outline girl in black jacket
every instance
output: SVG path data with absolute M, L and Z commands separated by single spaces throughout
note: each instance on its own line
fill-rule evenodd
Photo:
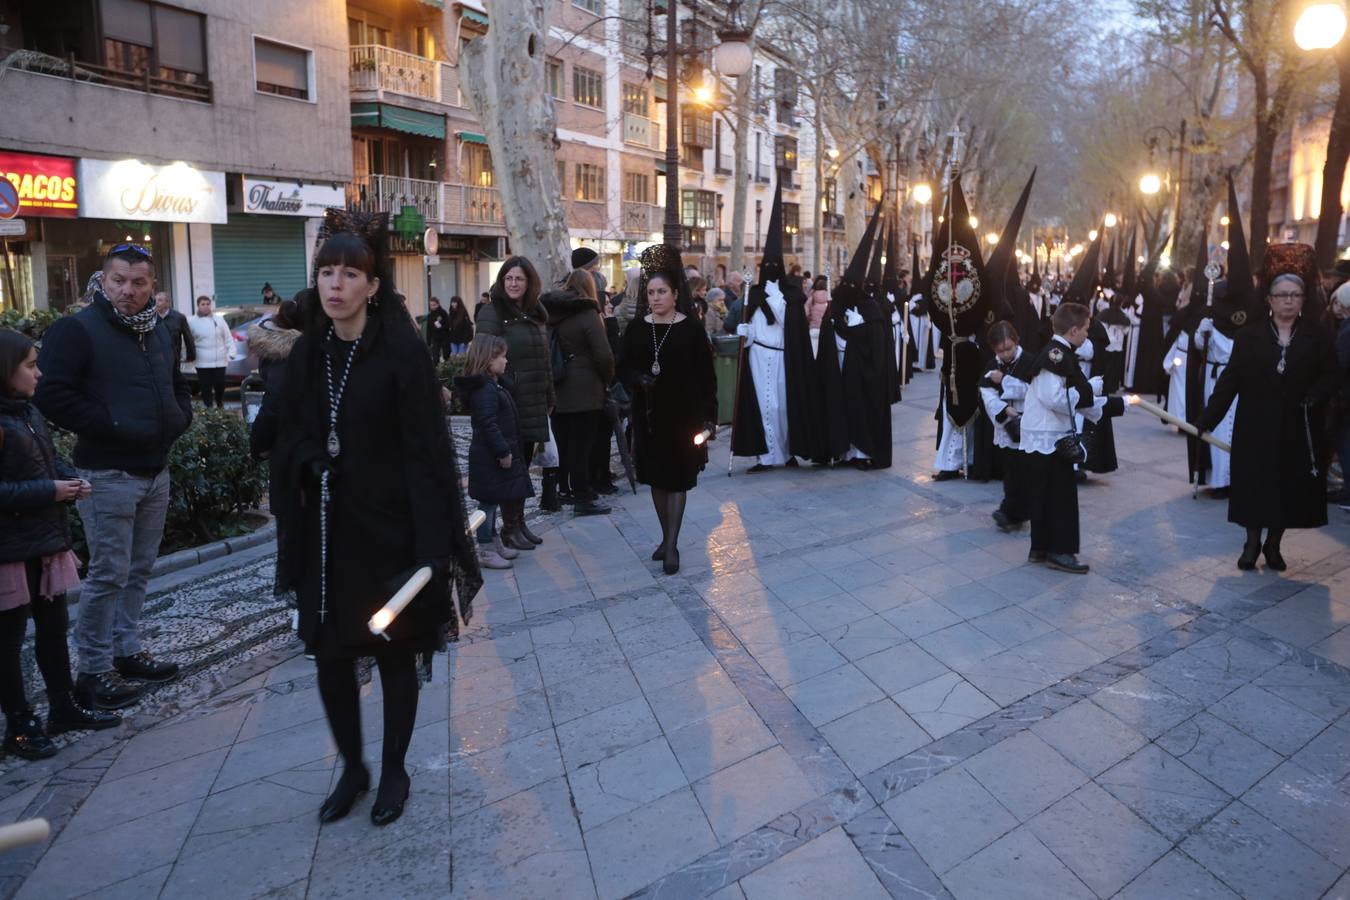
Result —
M 515 558 L 520 550 L 533 550 L 535 545 L 522 533 L 524 499 L 534 495 L 519 435 L 518 417 L 512 395 L 498 382 L 507 367 L 507 346 L 504 339 L 491 335 L 479 335 L 471 342 L 464 376 L 456 379 L 456 385 L 471 412 L 473 431 L 469 455 L 469 495 L 478 501 L 487 518 L 478 530 L 479 560 L 484 567 L 498 569 L 511 568 L 510 560 Z M 503 534 L 493 536 L 497 506 L 502 510 Z
M 0 706 L 8 722 L 4 749 L 26 759 L 48 758 L 58 751 L 48 734 L 113 727 L 121 721 L 117 714 L 83 709 L 74 698 L 67 644 L 68 613 L 65 591 L 79 584 L 64 504 L 89 495 L 90 485 L 76 477 L 72 468 L 56 454 L 44 420 L 30 402 L 41 375 L 33 342 L 15 331 L 0 331 Z M 50 709 L 47 733 L 27 702 L 20 654 L 30 612 L 34 620 L 37 662 L 47 688 Z

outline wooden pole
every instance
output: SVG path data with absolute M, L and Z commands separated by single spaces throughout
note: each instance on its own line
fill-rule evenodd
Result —
M 0 243 L 0 252 L 3 256 L 4 271 L 5 275 L 7 305 L 11 308 L 18 310 L 18 299 L 15 291 L 12 270 L 9 257 L 9 245 L 7 239 Z

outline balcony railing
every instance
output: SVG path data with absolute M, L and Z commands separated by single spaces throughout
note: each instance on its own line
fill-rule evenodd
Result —
M 623 232 L 627 234 L 647 236 L 653 233 L 662 231 L 664 220 L 664 208 L 648 203 L 624 201 L 622 205 L 623 225 Z
M 129 71 L 76 60 L 73 55 L 63 58 L 25 51 L 15 55 L 9 63 L 10 68 L 165 96 L 208 103 L 212 102 L 213 94 L 212 83 L 203 77 L 187 73 L 181 78 L 165 78 L 150 74 L 149 68 L 139 71 Z M 0 52 L 0 58 L 7 56 L 7 52 Z
M 623 116 L 624 132 L 624 140 L 626 144 L 656 150 L 664 149 L 661 136 L 662 132 L 660 122 L 633 113 L 625 112 Z
M 442 184 L 442 189 L 444 222 L 451 224 L 504 225 L 504 217 L 499 190 L 495 188 L 450 184 Z
M 822 214 L 823 224 L 823 229 L 842 231 L 844 230 L 844 218 L 842 214 L 826 212 Z
M 692 228 L 685 225 L 684 229 L 684 251 L 688 254 L 707 255 L 707 231 L 703 229 Z
M 435 61 L 381 45 L 351 45 L 350 51 L 351 87 L 353 91 L 389 92 L 441 102 L 440 67 Z
M 368 212 L 386 212 L 397 214 L 406 206 L 413 206 L 427 221 L 442 221 L 440 182 L 376 174 L 355 178 L 347 189 L 347 200 L 349 207 Z

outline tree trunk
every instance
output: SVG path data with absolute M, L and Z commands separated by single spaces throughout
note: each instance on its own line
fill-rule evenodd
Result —
M 1336 51 L 1339 75 L 1339 88 L 1327 142 L 1327 158 L 1324 166 L 1321 203 L 1315 247 L 1318 270 L 1327 270 L 1334 265 L 1343 210 L 1341 199 L 1347 164 L 1350 159 L 1350 42 L 1344 40 Z
M 1278 137 L 1266 79 L 1258 76 L 1255 80 L 1255 136 L 1251 190 L 1251 214 L 1249 245 L 1249 255 L 1253 272 L 1260 272 L 1263 265 L 1269 230 L 1271 171 L 1275 141 Z
M 730 244 L 729 271 L 744 271 L 745 228 L 747 212 L 749 184 L 755 173 L 751 173 L 748 149 L 748 140 L 752 125 L 750 113 L 751 92 L 754 68 L 737 78 L 735 101 L 736 127 L 734 131 L 734 175 L 733 200 Z
M 811 272 L 817 274 L 822 272 L 824 234 L 823 225 L 824 173 L 824 130 L 818 105 L 814 110 L 814 128 L 815 150 L 814 154 L 815 182 L 815 194 L 812 213 L 813 247 Z
M 556 165 L 556 119 L 552 97 L 537 87 L 545 83 L 545 6 L 543 0 L 493 0 L 493 25 L 486 36 L 471 41 L 461 52 L 465 86 L 488 141 L 512 251 L 530 259 L 547 285 L 564 277 L 570 268 L 569 240 Z

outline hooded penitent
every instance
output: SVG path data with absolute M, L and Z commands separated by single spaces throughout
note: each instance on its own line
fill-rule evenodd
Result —
M 953 427 L 964 428 L 980 407 L 978 381 L 982 373 L 979 338 L 996 319 L 989 292 L 989 281 L 958 176 L 950 185 L 944 220 L 934 238 L 933 253 L 926 281 L 933 325 L 942 331 L 943 359 L 939 417 L 944 407 Z
M 932 329 L 928 314 L 928 301 L 923 271 L 920 267 L 919 245 L 917 239 L 913 245 L 910 291 L 913 306 L 911 313 L 914 319 L 911 341 L 915 349 L 915 368 L 932 369 L 935 365 L 932 341 Z
M 1213 308 L 1211 314 L 1215 329 L 1230 339 L 1253 318 L 1253 305 L 1258 302 L 1252 279 L 1251 266 L 1235 188 L 1231 175 L 1227 177 L 1229 226 L 1228 231 L 1228 269 L 1226 283 L 1222 296 L 1216 291 Z
M 833 292 L 831 306 L 834 333 L 845 342 L 841 374 L 849 443 L 877 467 L 889 467 L 891 460 L 890 388 L 887 383 L 888 373 L 893 374 L 894 359 L 889 343 L 890 321 L 880 322 L 880 309 L 866 290 L 866 275 L 876 241 L 881 208 L 879 204 L 849 265 Z M 876 277 L 881 279 L 878 267 Z
M 885 311 L 891 316 L 897 361 L 897 386 L 894 399 L 897 403 L 901 399 L 900 386 L 909 383 L 914 363 L 913 351 L 908 345 L 908 329 L 905 325 L 908 300 L 902 289 L 899 260 L 900 256 L 899 227 L 894 227 L 888 234 L 886 260 L 882 278 L 882 296 L 885 301 Z
M 1013 263 L 1017 241 L 1036 175 L 1036 168 L 1031 174 L 1019 197 L 995 247 L 991 252 L 986 267 L 991 279 L 991 302 L 996 318 L 1013 322 L 1020 330 L 1022 326 L 1016 309 L 1014 285 L 1020 286 L 1016 268 Z

